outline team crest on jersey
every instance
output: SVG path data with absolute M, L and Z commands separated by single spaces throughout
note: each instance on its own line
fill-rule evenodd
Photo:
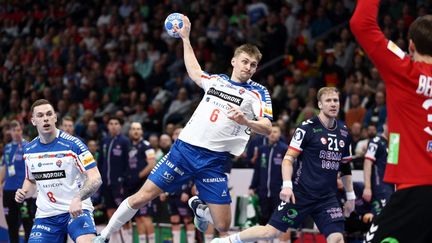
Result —
M 60 168 L 62 164 L 62 161 L 61 160 L 57 160 L 56 165 Z
M 323 137 L 322 136 L 320 140 L 323 145 L 326 145 L 327 143 L 327 139 Z
M 245 91 L 244 87 L 243 89 L 242 87 L 239 91 L 239 94 L 242 95 Z
M 295 131 L 294 139 L 297 141 L 301 141 L 303 138 L 305 134 L 305 131 L 301 129 L 297 129 L 296 133 Z
M 345 142 L 342 140 L 339 141 L 339 145 L 342 149 L 345 145 Z

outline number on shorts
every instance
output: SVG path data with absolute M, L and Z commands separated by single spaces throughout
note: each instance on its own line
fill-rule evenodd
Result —
M 56 200 L 52 192 L 48 192 L 47 195 L 50 201 L 54 203 L 56 203 Z

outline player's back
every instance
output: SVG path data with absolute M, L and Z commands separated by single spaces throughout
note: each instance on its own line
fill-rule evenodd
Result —
M 38 136 L 26 146 L 24 152 L 24 157 L 26 164 L 26 176 L 30 179 L 36 181 L 38 194 L 36 203 L 38 207 L 36 217 L 41 218 L 53 216 L 68 212 L 72 198 L 77 195 L 85 179 L 83 172 L 88 168 L 95 166 L 95 162 L 87 148 L 80 140 L 60 130 L 56 138 L 50 144 L 42 144 Z M 90 199 L 85 199 L 82 204 L 83 208 L 92 211 L 93 207 Z
M 399 184 L 420 185 L 432 185 L 432 64 L 412 60 L 411 56 L 407 55 L 394 43 L 386 39 L 376 22 L 378 7 L 377 1 L 368 1 L 359 1 L 354 15 L 351 21 L 351 29 L 359 42 L 377 68 L 385 83 L 387 96 L 386 98 L 388 115 L 389 139 L 389 148 L 385 178 L 387 182 Z

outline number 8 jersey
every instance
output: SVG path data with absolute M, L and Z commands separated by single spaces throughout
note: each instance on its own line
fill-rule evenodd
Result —
M 244 83 L 238 83 L 231 80 L 225 75 L 209 75 L 204 72 L 201 78 L 202 84 L 205 94 L 190 120 L 180 134 L 179 139 L 190 144 L 200 147 L 219 152 L 228 152 L 234 155 L 240 155 L 244 150 L 250 136 L 250 128 L 239 124 L 229 119 L 230 114 L 227 113 L 231 107 L 238 107 L 246 116 L 250 120 L 260 117 L 265 117 L 272 120 L 272 107 L 269 93 L 265 87 L 251 80 Z
M 96 162 L 85 144 L 78 139 L 58 129 L 57 137 L 51 143 L 47 144 L 41 143 L 38 136 L 31 142 L 26 145 L 24 149 L 24 156 L 26 167 L 26 178 L 32 180 L 36 181 L 38 193 L 36 202 L 37 206 L 36 218 L 42 218 L 54 216 L 68 212 L 71 201 L 74 196 L 78 194 L 80 188 L 85 181 L 85 177 L 83 173 L 87 170 L 96 166 Z M 82 202 L 82 208 L 93 212 L 93 207 L 89 197 Z

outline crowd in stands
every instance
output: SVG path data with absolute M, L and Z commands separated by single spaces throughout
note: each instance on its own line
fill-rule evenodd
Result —
M 92 140 L 99 142 L 107 133 L 107 120 L 113 114 L 125 120 L 123 132 L 128 132 L 128 123 L 137 122 L 143 124 L 146 139 L 153 134 L 172 133 L 177 125 L 185 125 L 201 96 L 201 90 L 187 76 L 183 62 L 181 41 L 170 37 L 164 32 L 163 23 L 168 13 L 179 12 L 189 16 L 193 27 L 191 38 L 198 59 L 204 70 L 210 73 L 227 73 L 234 46 L 248 42 L 258 45 L 263 53 L 261 67 L 253 79 L 269 88 L 273 103 L 274 119 L 281 127 L 287 141 L 293 128 L 303 120 L 316 114 L 316 90 L 323 86 L 337 86 L 342 92 L 341 119 L 345 120 L 356 143 L 381 131 L 386 118 L 385 93 L 384 84 L 375 68 L 371 64 L 350 33 L 348 22 L 355 5 L 355 0 L 267 0 L 201 0 L 197 1 L 181 0 L 164 1 L 146 0 L 96 0 L 92 1 L 74 0 L 43 1 L 23 0 L 9 0 L 0 2 L 0 64 L 0 111 L 1 145 L 9 141 L 6 123 L 15 118 L 25 125 L 25 134 L 30 140 L 37 134 L 29 121 L 31 104 L 41 97 L 55 105 L 59 121 L 67 115 L 75 121 L 75 134 L 85 141 Z M 386 35 L 404 50 L 407 50 L 407 27 L 418 16 L 426 14 L 431 8 L 427 1 L 408 1 L 384 0 L 379 22 Z

